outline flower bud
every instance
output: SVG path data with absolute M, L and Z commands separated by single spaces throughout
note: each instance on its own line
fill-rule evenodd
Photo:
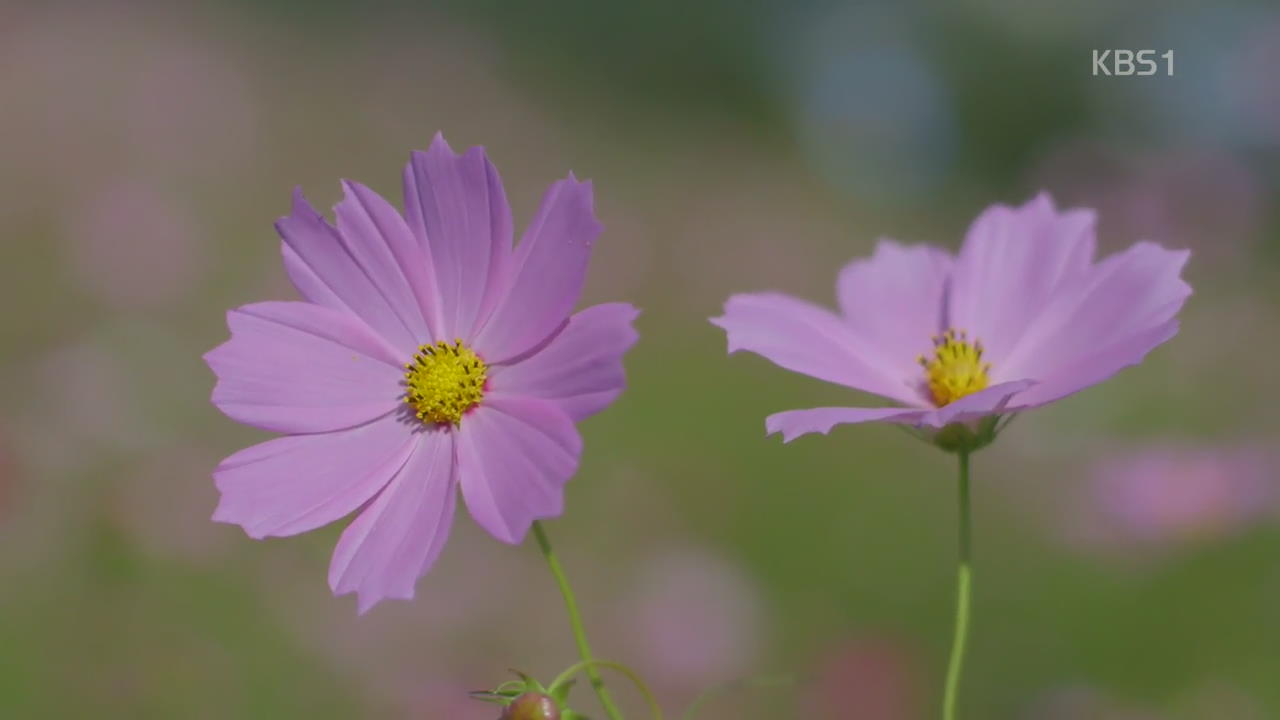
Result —
M 561 713 L 554 699 L 547 695 L 535 692 L 527 692 L 515 698 L 505 711 L 499 720 L 561 720 Z

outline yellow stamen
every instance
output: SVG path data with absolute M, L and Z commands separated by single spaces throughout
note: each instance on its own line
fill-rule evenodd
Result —
M 416 417 L 424 422 L 459 425 L 464 413 L 483 399 L 487 374 L 487 366 L 474 351 L 457 339 L 452 343 L 441 341 L 431 345 L 421 345 L 412 362 L 405 365 L 407 390 L 405 401 L 415 411 Z
M 947 330 L 944 334 L 933 338 L 934 349 L 933 357 L 919 356 L 918 361 L 925 371 L 927 386 L 936 405 L 940 407 L 988 387 L 991 364 L 982 362 L 983 350 L 981 342 L 976 340 L 970 342 L 965 331 Z

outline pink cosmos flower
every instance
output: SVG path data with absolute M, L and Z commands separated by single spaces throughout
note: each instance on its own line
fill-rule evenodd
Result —
M 1190 253 L 1143 242 L 1095 263 L 1095 213 L 1081 209 L 1059 212 L 1046 193 L 1018 208 L 995 205 L 977 217 L 956 257 L 941 249 L 882 240 L 871 259 L 856 260 L 842 269 L 837 282 L 839 313 L 778 293 L 740 294 L 727 300 L 724 315 L 711 321 L 727 331 L 729 352 L 751 350 L 787 369 L 885 397 L 902 406 L 875 408 L 829 407 L 776 413 L 765 422 L 769 433 L 781 432 L 786 442 L 809 432 L 827 433 L 837 424 L 879 421 L 934 428 L 1038 407 L 1107 379 L 1177 333 L 1177 313 L 1191 291 L 1179 275 Z
M 295 191 L 292 214 L 277 221 L 286 271 L 306 302 L 259 302 L 227 313 L 232 338 L 205 356 L 218 379 L 211 401 L 231 419 L 287 435 L 238 452 L 222 462 L 213 473 L 222 498 L 212 519 L 241 525 L 252 538 L 298 534 L 362 510 L 341 536 L 330 564 L 329 583 L 336 595 L 356 591 L 361 614 L 384 598 L 412 598 L 415 581 L 434 563 L 450 531 L 458 487 L 477 523 L 502 542 L 520 543 L 533 521 L 562 513 L 564 484 L 577 469 L 582 443 L 574 423 L 608 406 L 624 387 L 622 356 L 638 337 L 631 324 L 638 312 L 628 304 L 603 304 L 570 315 L 581 291 L 593 241 L 602 229 L 592 211 L 592 185 L 570 176 L 552 185 L 518 246 L 513 249 L 511 214 L 498 173 L 479 146 L 457 156 L 438 134 L 427 152 L 414 152 L 404 172 L 404 214 L 362 184 L 343 181 L 344 197 L 335 207 L 336 227 L 325 220 Z

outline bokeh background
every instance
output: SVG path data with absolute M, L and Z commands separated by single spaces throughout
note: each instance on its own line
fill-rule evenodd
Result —
M 762 675 L 794 675 L 791 688 L 748 689 L 749 681 L 707 703 L 703 717 L 909 719 L 934 716 L 951 632 L 955 518 L 952 460 L 887 427 L 846 428 L 785 446 L 762 429 L 768 412 L 865 398 L 779 370 L 753 355 L 726 357 L 723 334 L 705 321 L 732 291 L 778 289 L 830 304 L 836 269 L 884 236 L 956 247 L 969 221 L 990 202 L 1020 203 L 1045 188 L 1062 204 L 1096 206 L 1105 250 L 1143 238 L 1194 250 L 1182 333 L 1137 370 L 1022 419 L 976 460 L 976 606 L 963 703 L 967 718 L 1247 719 L 1280 717 L 1280 550 L 1276 393 L 1280 319 L 1280 9 L 1265 2 L 1041 4 L 966 0 L 933 7 L 735 0 L 602 3 L 583 0 L 378 4 L 246 1 L 207 3 L 0 3 L 0 393 L 0 718 L 493 718 L 498 712 L 464 697 L 522 668 L 547 679 L 575 659 L 559 596 L 535 549 L 497 544 L 465 518 L 413 603 L 389 602 L 358 618 L 353 597 L 332 598 L 325 583 L 328 555 L 341 527 L 261 543 L 208 520 L 217 498 L 209 472 L 221 457 L 266 436 L 222 417 L 207 401 L 214 379 L 199 357 L 225 338 L 224 309 L 263 299 L 292 299 L 271 225 L 299 183 L 319 207 L 339 199 L 338 178 L 357 178 L 395 199 L 406 154 L 442 130 L 456 147 L 485 144 L 501 171 L 520 226 L 548 183 L 569 171 L 594 179 L 604 225 L 584 302 L 625 299 L 642 307 L 640 343 L 628 358 L 630 389 L 611 410 L 585 423 L 585 463 L 568 490 L 568 514 L 548 527 L 579 590 L 597 653 L 639 668 L 673 715 L 703 689 Z M 1174 49 L 1175 77 L 1092 77 L 1092 49 Z M 636 695 L 613 681 L 633 717 L 646 717 Z

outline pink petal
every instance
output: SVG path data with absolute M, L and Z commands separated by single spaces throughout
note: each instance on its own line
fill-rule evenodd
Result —
M 1030 390 L 1019 395 L 1012 404 L 1015 409 L 1038 406 L 1064 397 L 1104 381 L 1126 367 L 1138 364 L 1151 351 L 1176 335 L 1179 325 L 1177 319 L 1171 319 L 1163 324 L 1120 340 L 1108 348 L 1078 359 L 1068 366 L 1060 367 L 1042 382 Z
M 465 417 L 457 434 L 458 463 L 463 496 L 472 515 L 478 523 L 497 539 L 512 544 L 521 542 L 533 520 L 558 516 L 563 510 L 563 487 L 576 470 L 581 452 L 581 439 L 572 420 L 553 403 L 542 399 L 492 394 L 485 397 L 483 404 Z
M 394 413 L 356 428 L 329 433 L 298 435 L 278 438 L 247 448 L 225 459 L 213 473 L 221 498 L 212 520 L 240 525 L 252 538 L 292 535 L 320 527 L 351 513 L 375 495 L 405 463 L 413 446 L 413 436 Z
M 312 208 L 298 188 L 294 194 L 292 214 L 277 221 L 276 227 L 283 240 L 282 253 L 286 272 L 301 294 L 313 303 L 355 314 L 395 347 L 399 356 L 408 357 L 429 335 L 425 321 L 404 276 L 396 274 L 391 268 L 394 255 L 388 245 L 396 241 L 377 234 L 369 235 L 352 228 L 341 234 Z
M 963 397 L 947 405 L 932 411 L 920 419 L 920 424 L 936 428 L 940 428 L 952 422 L 964 422 L 1003 412 L 1015 405 L 1020 394 L 1037 385 L 1033 380 L 1024 379 L 995 384 L 975 393 Z
M 567 179 L 554 183 L 544 197 L 538 213 L 524 234 L 514 256 L 506 292 L 475 339 L 477 347 L 490 363 L 502 363 L 522 354 L 544 341 L 564 323 L 575 306 L 581 292 L 593 242 L 603 229 L 593 214 L 592 186 L 590 181 L 579 182 L 571 173 Z
M 891 398 L 913 405 L 921 405 L 925 401 L 907 379 L 907 374 L 919 371 L 919 365 L 907 364 L 900 374 L 893 374 L 864 354 L 865 350 L 843 320 L 830 311 L 807 302 L 778 293 L 735 294 L 726 302 L 724 315 L 710 321 L 727 331 L 729 353 L 745 350 L 757 353 L 786 369 Z
M 1072 384 L 1070 373 L 1094 357 L 1108 356 L 1114 359 L 1111 373 L 1136 362 L 1152 348 L 1172 336 L 1159 330 L 1175 317 L 1192 290 L 1179 276 L 1189 256 L 1189 251 L 1171 251 L 1149 242 L 1140 242 L 1123 252 L 1109 257 L 1094 267 L 1087 278 L 1068 290 L 1058 294 L 1028 330 L 1002 365 L 995 365 L 994 371 L 1002 376 L 1035 377 L 1048 387 L 1036 391 L 1047 396 L 1063 383 Z M 1152 344 L 1126 342 L 1131 338 L 1149 338 Z M 1116 353 L 1118 348 L 1128 348 L 1129 352 Z
M 417 240 L 402 216 L 390 203 L 366 186 L 349 181 L 343 181 L 344 199 L 334 207 L 340 234 L 346 239 L 364 270 L 397 311 L 416 341 L 420 344 L 453 337 L 443 332 L 442 305 L 430 254 Z
M 965 422 L 1010 410 L 1018 394 L 1033 386 L 1035 382 L 1025 380 L 999 384 L 964 397 L 944 407 L 931 410 L 912 408 L 864 408 L 832 407 L 787 411 L 770 415 L 766 420 L 767 434 L 782 433 L 785 443 L 810 432 L 826 434 L 837 425 L 870 422 L 887 422 L 923 427 L 940 428 L 952 422 Z
M 499 296 L 511 254 L 512 236 L 511 212 L 497 171 L 480 147 L 471 148 L 463 155 L 455 155 L 441 134 L 437 134 L 427 152 L 414 151 L 404 171 L 405 216 L 421 247 L 428 252 L 435 264 L 435 275 L 441 301 L 441 339 L 450 340 L 456 337 L 469 338 L 491 311 Z
M 580 420 L 608 406 L 623 390 L 625 379 L 622 356 L 639 338 L 632 324 L 639 312 L 632 306 L 621 302 L 592 306 L 572 316 L 564 328 L 544 347 L 513 365 L 493 368 L 490 377 L 490 389 L 497 393 L 553 399 L 573 420 Z
M 358 596 L 358 611 L 362 614 L 385 598 L 412 599 L 416 581 L 433 565 L 449 535 L 456 502 L 456 483 L 453 436 L 449 430 L 417 430 L 410 456 L 396 476 L 343 533 L 335 549 L 329 572 L 330 588 L 339 595 L 355 591 Z
M 1043 193 L 1021 207 L 993 206 L 977 218 L 969 230 L 955 263 L 948 300 L 949 325 L 982 341 L 988 358 L 998 369 L 1019 340 L 1058 292 L 1079 282 L 1088 273 L 1095 246 L 1095 214 L 1090 210 L 1057 211 L 1048 195 Z M 1029 377 L 1014 371 L 1008 377 Z
M 226 315 L 232 338 L 205 355 L 205 360 L 218 378 L 211 401 L 228 416 L 240 422 L 273 431 L 289 433 L 322 432 L 356 426 L 397 408 L 402 373 L 393 350 L 361 321 L 346 312 L 301 302 L 267 302 L 244 306 Z
M 858 341 L 859 353 L 885 376 L 920 375 L 915 358 L 932 350 L 931 337 L 946 330 L 944 298 L 953 260 L 944 250 L 923 246 L 904 246 L 885 240 L 880 242 L 871 258 L 852 262 L 841 271 L 837 285 L 839 301 L 846 324 Z
M 782 433 L 784 442 L 789 442 L 805 434 L 814 433 L 826 434 L 837 425 L 870 422 L 890 422 L 902 424 L 913 424 L 930 411 L 913 408 L 874 408 L 824 407 L 818 408 L 786 411 L 769 415 L 766 420 L 767 435 Z

